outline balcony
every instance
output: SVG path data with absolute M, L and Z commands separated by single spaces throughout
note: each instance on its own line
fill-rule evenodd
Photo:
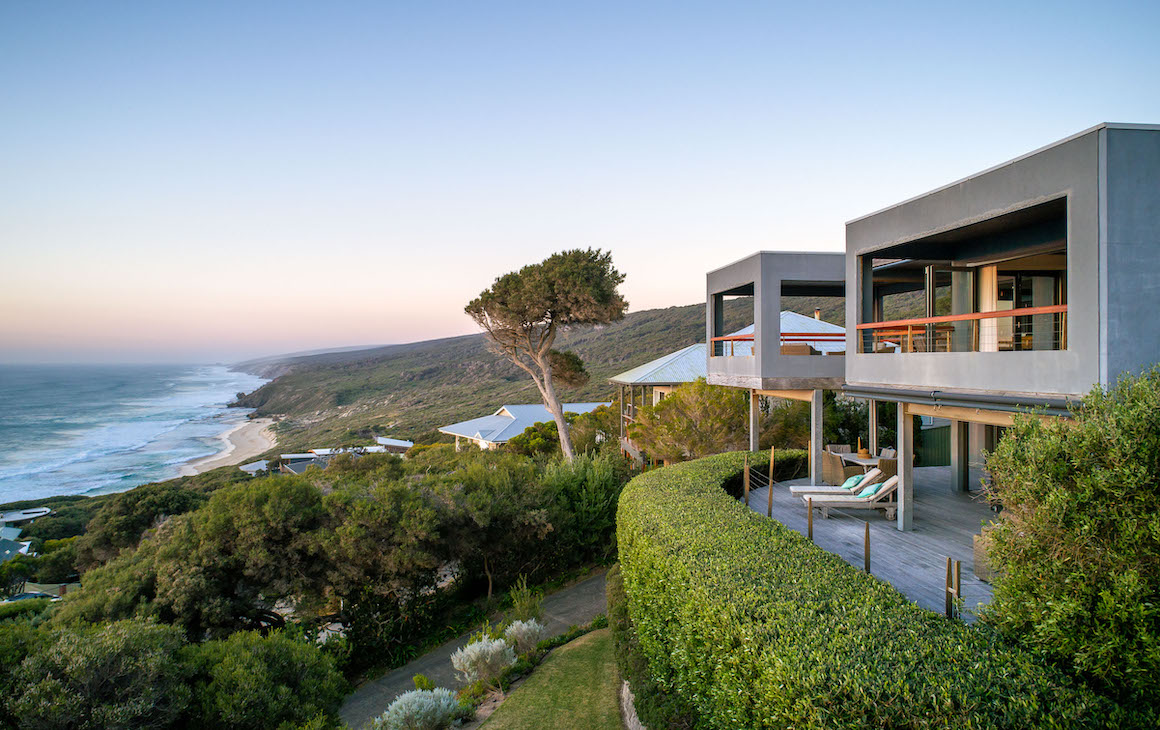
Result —
M 859 354 L 880 353 L 949 352 L 993 352 L 1067 349 L 1067 305 L 1051 305 L 1007 310 L 903 319 L 857 325 Z

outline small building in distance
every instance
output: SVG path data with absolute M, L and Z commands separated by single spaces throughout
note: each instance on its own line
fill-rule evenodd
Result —
M 376 438 L 376 442 L 381 446 L 385 447 L 385 452 L 390 453 L 403 454 L 415 445 L 412 441 L 380 436 Z
M 528 427 L 553 420 L 552 415 L 544 405 L 540 404 L 503 405 L 491 415 L 441 427 L 437 431 L 455 437 L 457 451 L 461 446 L 461 439 L 470 442 L 482 449 L 494 449 L 504 444 L 511 438 L 522 433 Z M 580 414 L 590 412 L 601 406 L 609 406 L 611 402 L 593 402 L 591 403 L 568 403 L 562 404 L 564 412 Z

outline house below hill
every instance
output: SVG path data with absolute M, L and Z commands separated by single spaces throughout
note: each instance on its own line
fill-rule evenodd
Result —
M 457 450 L 461 448 L 461 439 L 471 443 L 482 449 L 494 449 L 506 443 L 511 438 L 522 433 L 527 428 L 537 424 L 552 421 L 553 417 L 546 407 L 540 404 L 522 404 L 520 405 L 505 405 L 491 415 L 441 427 L 437 431 L 455 437 Z M 600 406 L 609 406 L 610 402 L 593 402 L 589 403 L 567 403 L 562 405 L 565 413 L 587 414 Z

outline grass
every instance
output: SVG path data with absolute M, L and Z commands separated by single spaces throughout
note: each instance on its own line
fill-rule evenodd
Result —
M 566 727 L 576 730 L 618 730 L 622 727 L 618 703 L 618 679 L 610 630 L 602 629 L 591 632 L 552 652 L 521 686 L 515 689 L 483 726 L 487 730 L 539 730 L 543 728 Z

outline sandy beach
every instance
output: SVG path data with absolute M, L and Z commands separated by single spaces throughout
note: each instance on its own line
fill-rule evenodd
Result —
M 271 428 L 274 419 L 262 418 L 243 422 L 221 436 L 223 443 L 223 450 L 216 454 L 192 461 L 181 466 L 180 471 L 181 476 L 190 476 L 223 466 L 240 465 L 253 460 L 276 445 L 277 440 Z

